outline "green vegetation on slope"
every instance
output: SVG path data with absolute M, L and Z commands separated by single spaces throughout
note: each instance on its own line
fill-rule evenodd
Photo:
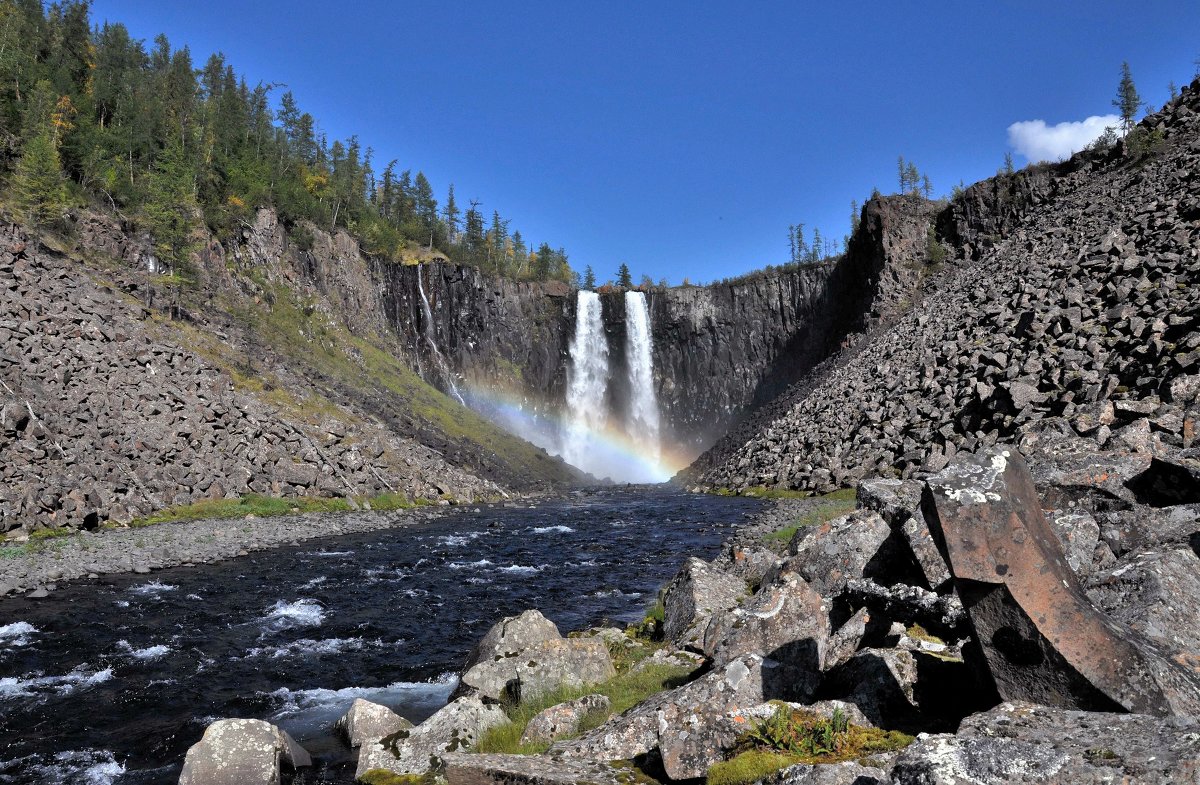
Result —
M 486 217 L 474 203 L 460 210 L 451 184 L 441 207 L 425 174 L 399 169 L 395 160 L 376 173 L 371 149 L 354 137 L 328 142 L 313 115 L 301 111 L 290 91 L 273 97 L 274 84 L 248 85 L 218 53 L 197 67 L 188 48 L 173 49 L 164 35 L 149 44 L 131 37 L 124 24 L 107 22 L 94 28 L 87 0 L 66 0 L 48 5 L 32 0 L 0 0 L 0 169 L 23 221 L 39 226 L 65 226 L 66 211 L 89 200 L 119 213 L 152 235 L 158 260 L 186 278 L 201 221 L 223 241 L 235 235 L 259 207 L 274 206 L 303 248 L 302 219 L 329 230 L 343 228 L 357 235 L 369 253 L 397 261 L 437 250 L 456 261 L 520 279 L 575 281 L 564 250 L 545 243 L 532 249 L 497 211 Z
M 226 519 L 243 518 L 247 516 L 266 517 L 304 513 L 335 512 L 347 512 L 367 506 L 376 511 L 405 509 L 422 504 L 424 500 L 409 501 L 404 495 L 387 493 L 356 501 L 354 506 L 345 498 L 294 497 L 284 498 L 250 494 L 230 499 L 211 499 L 161 510 L 149 516 L 132 521 L 128 526 L 139 527 L 164 523 L 211 519 Z
M 284 357 L 292 368 L 302 368 L 360 401 L 371 401 L 372 413 L 384 419 L 395 419 L 445 440 L 445 445 L 434 444 L 454 462 L 488 473 L 503 472 L 502 482 L 568 479 L 573 473 L 559 461 L 499 427 L 435 389 L 386 349 L 372 340 L 351 334 L 347 329 L 324 318 L 309 302 L 298 301 L 287 288 L 260 281 L 268 293 L 265 305 L 235 309 L 235 317 L 265 345 Z M 239 371 L 244 385 L 253 386 L 255 374 L 242 367 Z M 308 406 L 322 406 L 322 399 L 313 399 Z

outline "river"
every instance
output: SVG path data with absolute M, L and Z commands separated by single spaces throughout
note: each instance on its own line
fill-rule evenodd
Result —
M 310 541 L 212 565 L 173 568 L 146 575 L 114 576 L 62 586 L 48 601 L 17 598 L 0 601 L 0 783 L 143 785 L 176 782 L 185 752 L 214 718 L 254 716 L 279 724 L 312 753 L 317 765 L 296 783 L 351 783 L 354 779 L 351 752 L 332 735 L 332 726 L 356 695 L 384 704 L 416 723 L 443 705 L 455 684 L 454 674 L 478 639 L 499 617 L 538 607 L 564 632 L 606 622 L 638 621 L 686 556 L 713 557 L 724 537 L 761 507 L 758 501 L 642 489 L 602 491 L 528 506 L 483 506 L 405 528 Z

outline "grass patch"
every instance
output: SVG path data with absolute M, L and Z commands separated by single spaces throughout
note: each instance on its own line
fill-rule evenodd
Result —
M 529 723 L 538 713 L 554 705 L 590 694 L 600 694 L 609 698 L 611 707 L 607 711 L 589 713 L 578 731 L 582 734 L 598 726 L 614 714 L 619 714 L 660 692 L 682 684 L 691 673 L 691 669 L 668 665 L 650 665 L 642 669 L 627 671 L 603 683 L 586 687 L 565 687 L 523 703 L 506 707 L 510 722 L 490 729 L 480 739 L 474 750 L 481 753 L 535 754 L 547 751 L 549 744 L 521 745 L 520 739 Z
M 900 732 L 854 726 L 839 710 L 830 718 L 786 706 L 778 706 L 772 716 L 760 722 L 739 740 L 735 757 L 711 767 L 707 779 L 708 785 L 744 785 L 756 781 L 773 772 L 794 764 L 826 764 L 861 759 L 874 754 L 902 749 L 913 741 L 913 737 Z
M 820 525 L 855 510 L 857 503 L 857 489 L 841 489 L 814 499 L 815 506 L 803 514 L 794 525 L 764 535 L 764 541 L 768 544 L 788 544 L 801 528 Z
M 266 517 L 304 513 L 337 512 L 349 512 L 355 509 L 346 498 L 286 497 L 272 497 L 255 494 L 248 494 L 238 498 L 204 500 L 186 505 L 171 507 L 132 521 L 130 527 L 141 527 L 158 524 L 211 519 L 235 519 L 249 516 Z M 364 500 L 374 510 L 384 511 L 410 508 L 416 505 L 401 494 L 387 493 Z
M 761 780 L 774 773 L 796 763 L 794 757 L 783 753 L 754 750 L 748 750 L 729 760 L 717 763 L 710 768 L 706 780 L 707 785 L 743 785 Z
M 944 645 L 947 643 L 944 640 L 931 634 L 919 624 L 914 624 L 906 629 L 907 636 L 915 640 Z
M 357 781 L 369 785 L 435 785 L 438 781 L 437 775 L 432 772 L 420 775 L 412 774 L 403 775 L 394 773 L 385 769 L 371 769 L 363 774 Z
M 66 527 L 48 527 L 34 530 L 29 536 L 31 541 L 41 541 L 70 536 L 78 532 L 77 530 Z

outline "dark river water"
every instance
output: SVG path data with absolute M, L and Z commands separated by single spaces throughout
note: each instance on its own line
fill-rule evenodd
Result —
M 297 782 L 352 783 L 351 752 L 332 736 L 332 725 L 357 695 L 390 706 L 411 720 L 419 721 L 444 704 L 455 683 L 453 675 L 477 640 L 500 617 L 537 607 L 565 632 L 599 623 L 636 621 L 687 555 L 713 556 L 732 528 L 759 507 L 755 501 L 642 489 L 605 491 L 525 508 L 492 506 L 454 514 L 418 526 L 307 542 L 209 566 L 163 570 L 147 576 L 117 576 L 59 588 L 50 600 L 11 599 L 0 602 L 0 783 L 128 785 L 176 782 L 185 752 L 214 718 L 254 716 L 279 724 L 312 753 L 317 765 Z

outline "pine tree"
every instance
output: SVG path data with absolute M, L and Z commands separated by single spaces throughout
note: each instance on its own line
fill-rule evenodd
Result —
M 898 157 L 898 171 L 899 193 L 907 193 L 909 185 L 908 180 L 908 168 L 906 167 L 906 163 L 902 155 Z
M 1169 97 L 1171 101 L 1176 101 L 1179 97 L 1180 93 L 1178 88 L 1174 81 L 1169 81 L 1168 86 Z
M 921 188 L 923 195 L 926 199 L 930 199 L 933 191 L 931 180 L 927 174 L 922 174 L 922 183 Z
M 453 182 L 449 186 L 448 193 L 444 209 L 444 220 L 450 244 L 456 242 L 458 231 L 458 226 L 460 211 L 456 203 Z
M 1117 94 L 1111 104 L 1118 109 L 1122 120 L 1122 132 L 1127 135 L 1132 128 L 1138 112 L 1141 107 L 1142 102 L 1132 78 L 1128 61 L 1122 63 L 1120 80 Z
M 50 130 L 44 130 L 27 141 L 12 178 L 13 203 L 18 215 L 29 224 L 40 227 L 49 225 L 63 218 L 70 204 L 69 191 L 63 174 L 58 150 Z
M 190 256 L 197 246 L 193 234 L 195 223 L 194 217 L 198 210 L 194 195 L 193 174 L 188 165 L 182 144 L 172 141 L 162 152 L 147 180 L 146 199 L 142 207 L 141 218 L 154 239 L 154 248 L 161 264 L 172 271 L 186 277 L 191 273 Z
M 1014 164 L 1011 152 L 1006 152 L 1004 158 L 1004 162 L 1001 170 L 1001 174 L 1006 175 L 1011 175 L 1015 172 Z
M 622 263 L 619 267 L 617 275 L 617 286 L 624 288 L 632 288 L 632 277 L 628 264 Z
M 852 200 L 851 205 L 850 225 L 852 233 L 857 232 L 860 221 L 860 215 L 861 215 L 859 206 L 856 200 Z
M 920 174 L 914 163 L 908 162 L 907 179 L 909 187 L 909 192 L 915 195 L 919 193 L 920 183 Z
M 589 265 L 587 265 L 584 272 L 582 287 L 587 290 L 594 290 L 596 285 L 596 280 L 593 268 Z

